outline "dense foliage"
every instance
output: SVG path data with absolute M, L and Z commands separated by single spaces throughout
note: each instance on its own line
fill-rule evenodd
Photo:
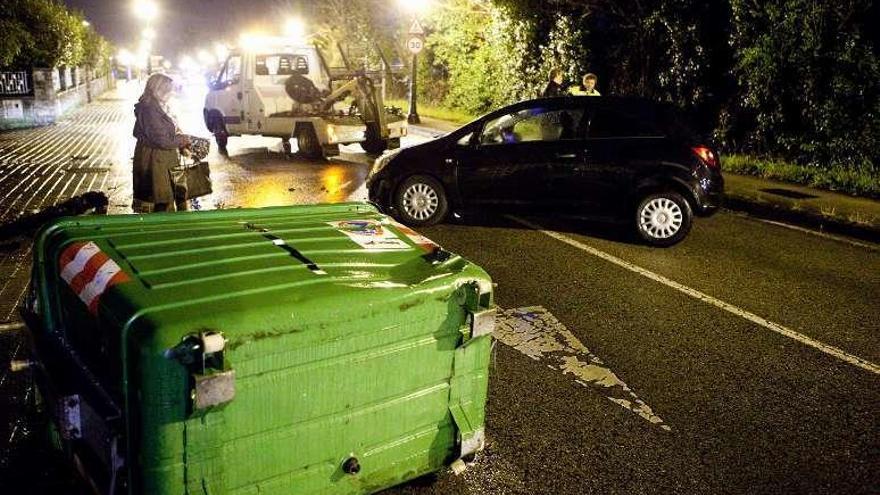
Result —
M 599 75 L 599 91 L 611 95 L 634 95 L 672 102 L 686 110 L 699 130 L 714 136 L 723 149 L 775 156 L 804 165 L 877 172 L 880 161 L 880 36 L 869 28 L 876 27 L 878 7 L 868 0 L 507 0 L 434 0 L 434 7 L 424 17 L 427 49 L 420 58 L 420 96 L 424 102 L 476 114 L 518 99 L 537 96 L 551 67 L 562 68 L 568 82 L 577 83 L 583 73 L 593 72 Z M 340 36 L 352 38 L 356 31 L 362 44 L 379 41 L 393 57 L 409 63 L 404 45 L 409 18 L 389 11 L 388 0 L 344 1 L 347 25 Z
M 108 43 L 89 26 L 85 24 L 81 14 L 69 11 L 64 5 L 55 0 L 4 0 L 3 16 L 0 20 L 0 67 L 23 67 L 32 66 L 43 67 L 89 65 L 95 68 L 106 63 L 110 50 Z
M 778 0 L 760 3 L 742 0 L 733 0 L 732 44 L 737 50 L 733 69 L 739 83 L 738 100 L 727 108 L 723 135 L 731 146 L 776 153 L 802 163 L 826 165 L 830 163 L 852 169 L 880 167 L 880 65 L 877 48 L 868 37 L 870 0 Z

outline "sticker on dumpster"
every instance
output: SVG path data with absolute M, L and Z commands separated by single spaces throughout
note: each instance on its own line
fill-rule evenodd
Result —
M 393 222 L 393 225 L 418 246 L 427 253 L 431 253 L 438 249 L 439 245 L 408 227 L 398 222 Z
M 378 221 L 370 220 L 350 220 L 344 221 L 327 222 L 328 224 L 346 235 L 363 248 L 369 250 L 396 250 L 411 249 L 411 246 L 398 237 L 392 232 L 385 228 Z
M 92 314 L 96 314 L 100 298 L 109 288 L 121 283 L 130 281 L 128 275 L 93 242 L 78 242 L 70 245 L 60 255 L 59 262 L 60 276 L 86 305 Z

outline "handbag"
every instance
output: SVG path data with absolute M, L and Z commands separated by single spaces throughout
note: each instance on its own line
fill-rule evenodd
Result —
M 207 161 L 198 161 L 192 164 L 186 164 L 182 156 L 180 166 L 173 169 L 172 172 L 176 199 L 181 200 L 192 199 L 208 195 L 212 193 L 212 182 L 210 176 L 210 168 Z

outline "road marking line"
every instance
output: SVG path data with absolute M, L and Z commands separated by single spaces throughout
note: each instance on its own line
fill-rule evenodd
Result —
M 0 323 L 0 334 L 8 332 L 14 332 L 25 328 L 25 324 L 20 322 L 15 322 L 11 323 Z
M 745 214 L 741 214 L 742 216 L 759 222 L 776 226 L 808 234 L 827 239 L 832 240 L 875 251 L 880 251 L 880 246 L 853 240 L 844 237 L 793 225 L 781 222 L 751 217 Z
M 689 287 L 583 243 L 563 234 L 543 228 L 539 225 L 512 215 L 506 215 L 509 219 L 621 267 L 679 291 L 689 296 L 717 307 L 754 323 L 774 332 L 792 339 L 852 365 L 859 367 L 875 374 L 880 374 L 880 366 L 865 359 L 846 352 L 839 348 L 826 344 L 779 324 L 770 321 L 755 314 Z
M 541 306 L 535 306 L 506 310 L 499 309 L 494 335 L 495 339 L 511 347 L 537 362 L 545 359 L 553 362 L 546 367 L 556 371 L 561 371 L 563 375 L 572 375 L 573 380 L 581 386 L 589 388 L 600 388 L 607 399 L 666 431 L 672 431 L 670 427 L 615 374 L 599 357 L 594 354 L 552 314 Z

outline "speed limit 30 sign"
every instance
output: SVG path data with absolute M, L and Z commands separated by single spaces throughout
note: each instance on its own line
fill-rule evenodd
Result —
M 422 38 L 418 37 L 412 37 L 407 41 L 407 46 L 409 50 L 412 54 L 419 54 L 423 50 L 424 46 L 424 42 Z

